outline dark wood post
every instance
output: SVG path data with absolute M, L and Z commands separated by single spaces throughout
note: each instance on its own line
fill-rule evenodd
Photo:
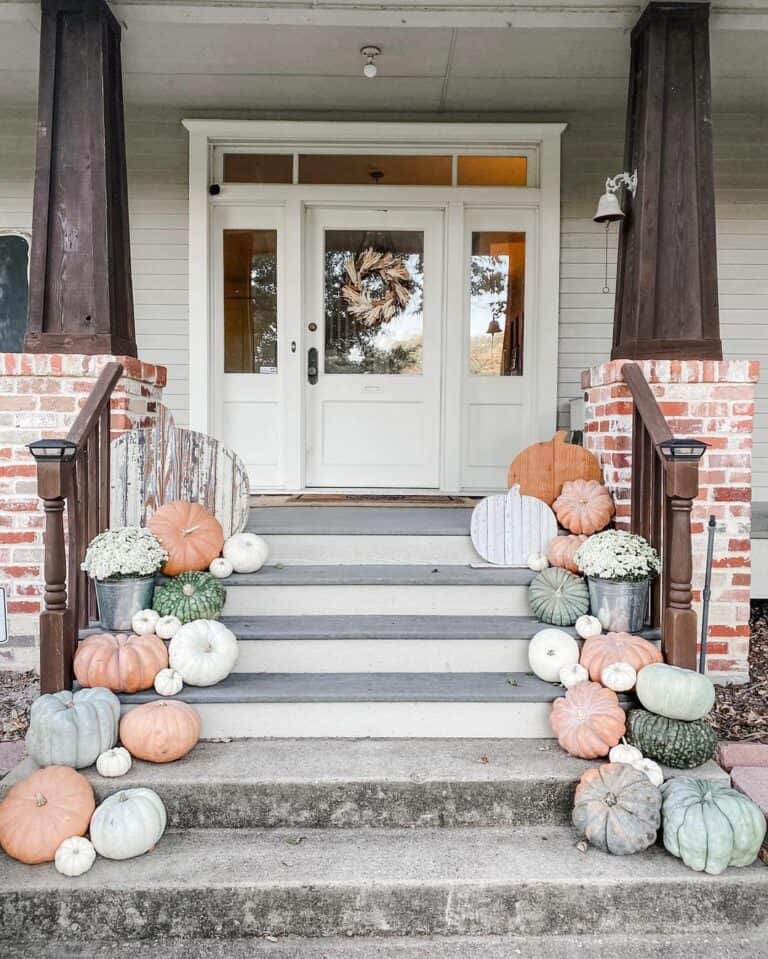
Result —
M 722 359 L 718 305 L 708 3 L 651 2 L 632 31 L 624 169 L 630 173 L 637 171 L 638 184 L 636 198 L 625 197 L 626 218 L 620 231 L 612 358 L 637 358 Z
M 121 62 L 121 28 L 104 0 L 42 0 L 37 142 L 30 277 L 29 315 L 25 351 L 136 355 L 131 274 Z
M 70 494 L 73 464 L 59 461 L 37 463 L 38 494 L 42 500 L 45 514 L 44 609 L 40 616 L 40 677 L 41 693 L 47 693 L 72 688 L 72 664 L 74 653 L 75 634 L 73 613 L 68 605 L 67 590 L 67 561 L 64 534 L 63 514 L 66 497 Z
M 692 573 L 691 518 L 692 503 L 698 492 L 698 462 L 666 462 L 667 523 L 663 574 L 666 588 L 664 592 L 666 604 L 663 613 L 663 630 L 665 658 L 668 663 L 693 670 L 697 669 L 697 616 L 692 607 Z

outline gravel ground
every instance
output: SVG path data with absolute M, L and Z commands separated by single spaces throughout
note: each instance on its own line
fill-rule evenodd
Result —
M 751 681 L 744 685 L 716 685 L 716 703 L 709 719 L 721 740 L 768 743 L 768 602 L 755 601 L 751 607 L 751 633 L 749 663 Z

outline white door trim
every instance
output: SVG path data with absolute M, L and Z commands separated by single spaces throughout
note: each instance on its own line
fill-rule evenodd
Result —
M 559 326 L 560 239 L 560 140 L 566 124 L 462 123 L 374 123 L 206 120 L 182 120 L 189 133 L 189 310 L 190 428 L 212 434 L 222 398 L 216 387 L 212 330 L 215 313 L 212 284 L 212 207 L 222 204 L 284 205 L 285 213 L 285 272 L 300 277 L 304 268 L 304 210 L 307 205 L 365 205 L 374 190 L 378 201 L 415 207 L 443 207 L 446 211 L 446 297 L 455 294 L 463 248 L 458 239 L 464 207 L 531 208 L 538 210 L 538 267 L 537 354 L 553 360 L 540 368 L 534 405 L 537 435 L 547 436 L 554 432 L 557 418 L 557 349 Z M 524 151 L 534 162 L 527 187 L 396 187 L 221 184 L 217 196 L 209 195 L 209 186 L 217 181 L 216 148 L 225 146 L 271 152 L 429 153 L 435 149 L 490 154 Z M 287 356 L 284 375 L 285 419 L 283 462 L 283 489 L 304 488 L 306 414 L 299 399 L 304 375 L 303 284 L 287 284 L 281 315 L 295 318 L 292 330 L 284 329 L 285 337 L 296 341 L 297 350 Z M 442 487 L 455 492 L 459 487 L 458 443 L 443 442 Z M 456 397 L 445 396 L 443 418 L 446 429 Z M 444 371 L 458 360 L 445 350 Z

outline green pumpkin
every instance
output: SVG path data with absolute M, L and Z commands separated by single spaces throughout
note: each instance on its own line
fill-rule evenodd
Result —
M 743 794 L 723 784 L 708 781 L 685 778 L 673 778 L 662 786 L 663 803 L 662 807 L 663 841 L 666 849 L 692 869 L 718 875 L 730 866 L 746 866 L 755 861 L 766 833 L 766 820 L 760 808 Z
M 153 608 L 162 616 L 174 615 L 184 624 L 198 619 L 217 619 L 224 606 L 226 591 L 217 578 L 206 572 L 185 572 L 170 580 L 166 585 L 159 587 L 155 590 Z
M 704 717 L 714 705 L 715 695 L 714 685 L 708 677 L 695 671 L 661 663 L 654 663 L 643 668 L 638 675 L 636 687 L 636 694 L 644 708 L 653 713 L 672 719 L 687 721 L 695 721 Z
M 714 754 L 717 742 L 717 737 L 713 729 L 702 721 L 686 722 L 656 715 L 641 709 L 633 709 L 628 712 L 626 738 L 627 742 L 639 749 L 644 756 L 669 767 L 681 769 L 689 769 L 700 765 L 711 759 Z
M 538 573 L 531 583 L 529 589 L 529 604 L 531 611 L 541 622 L 557 626 L 572 626 L 580 616 L 586 614 L 589 608 L 589 598 L 587 586 L 583 579 L 559 567 L 550 567 Z

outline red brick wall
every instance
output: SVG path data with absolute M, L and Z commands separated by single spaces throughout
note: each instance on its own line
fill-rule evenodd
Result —
M 37 618 L 41 607 L 43 548 L 42 535 L 43 517 L 36 491 L 36 468 L 25 446 L 36 439 L 65 436 L 103 368 L 109 362 L 118 361 L 124 366 L 124 374 L 112 394 L 112 437 L 126 430 L 151 425 L 159 406 L 166 379 L 166 369 L 130 357 L 35 354 L 0 354 L 0 581 L 6 590 L 11 637 L 37 637 Z M 37 660 L 32 646 L 27 657 Z
M 694 558 L 694 600 L 698 613 L 705 569 L 708 516 L 715 515 L 717 522 L 711 596 L 708 668 L 713 678 L 729 681 L 743 681 L 748 675 L 747 657 L 749 640 L 751 467 L 755 385 L 759 374 L 759 363 L 744 361 L 654 361 L 639 363 L 675 436 L 700 438 L 711 445 L 701 462 L 699 495 L 693 506 L 692 521 Z M 586 371 L 581 378 L 585 394 L 585 446 L 599 456 L 606 485 L 612 490 L 617 506 L 617 525 L 627 527 L 630 515 L 631 444 L 633 402 L 620 374 L 624 361 L 614 361 Z

